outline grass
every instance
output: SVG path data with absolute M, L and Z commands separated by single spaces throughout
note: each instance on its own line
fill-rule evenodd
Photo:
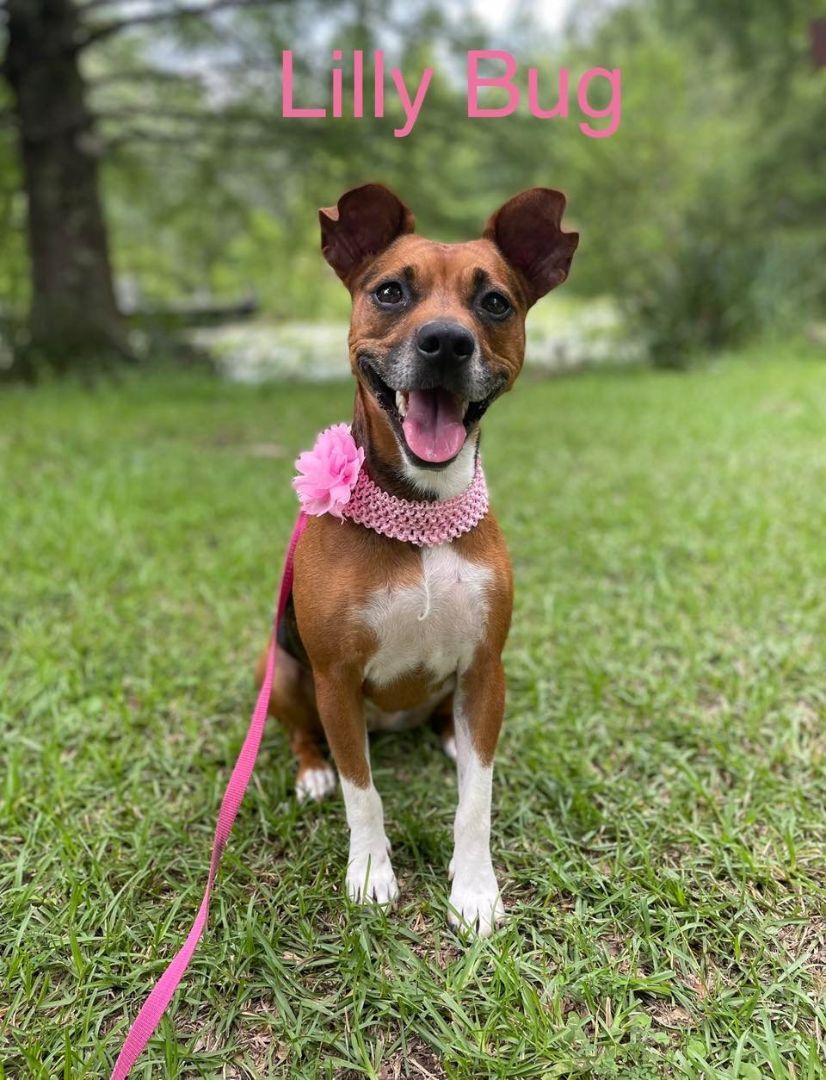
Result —
M 826 368 L 823 357 L 790 346 L 783 354 L 734 358 L 679 376 L 629 369 L 521 385 L 486 421 L 485 454 L 490 484 L 512 551 L 519 594 L 508 655 L 509 703 L 495 783 L 494 857 L 512 917 L 494 939 L 465 946 L 445 925 L 455 781 L 430 732 L 377 737 L 372 752 L 403 896 L 393 913 L 356 909 L 341 897 L 347 839 L 340 798 L 321 807 L 296 805 L 285 738 L 273 724 L 224 862 L 207 933 L 180 992 L 135 1075 L 174 1077 L 775 1077 L 824 1077 L 826 961 L 826 784 L 824 780 L 826 661 Z M 7 393 L 0 401 L 0 714 L 4 781 L 0 793 L 0 1076 L 41 1078 L 107 1076 L 128 1023 L 190 924 L 201 894 L 215 814 L 254 699 L 250 671 L 266 632 L 282 551 L 295 509 L 289 483 L 292 459 L 322 425 L 348 415 L 350 387 L 231 387 L 196 376 L 161 374 L 88 393 L 68 386 Z

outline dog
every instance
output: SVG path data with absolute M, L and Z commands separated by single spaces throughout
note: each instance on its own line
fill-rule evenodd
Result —
M 458 792 L 448 918 L 453 927 L 488 937 L 505 915 L 490 852 L 492 768 L 505 706 L 505 676 L 502 657 L 512 612 L 512 574 L 505 542 L 493 514 L 488 511 L 474 526 L 450 542 L 422 546 L 392 538 L 350 520 L 327 515 L 310 518 L 295 550 L 293 590 L 278 635 L 278 661 L 269 710 L 285 726 L 298 766 L 295 786 L 299 799 L 322 799 L 335 791 L 336 775 L 324 756 L 325 738 L 340 778 L 350 835 L 345 888 L 353 901 L 391 904 L 398 895 L 380 799 L 370 771 L 368 731 L 435 722 L 445 750 L 457 763 Z M 396 499 L 450 509 L 472 485 L 478 468 L 480 424 L 490 405 L 513 386 L 524 362 L 526 312 L 540 298 L 567 279 L 579 236 L 560 227 L 566 199 L 559 191 L 537 187 L 516 195 L 491 216 L 480 239 L 452 245 L 415 236 L 413 213 L 386 186 L 369 184 L 344 193 L 336 206 L 319 210 L 323 255 L 352 295 L 349 354 L 356 385 L 352 437 L 364 454 L 363 468 L 376 486 Z

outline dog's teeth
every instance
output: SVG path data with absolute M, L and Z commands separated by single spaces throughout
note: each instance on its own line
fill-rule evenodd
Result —
M 464 419 L 470 406 L 471 402 L 468 400 L 464 400 L 463 402 L 462 415 L 463 419 Z
M 407 399 L 405 394 L 400 391 L 396 391 L 395 401 L 397 410 L 402 418 L 406 415 L 407 407 Z

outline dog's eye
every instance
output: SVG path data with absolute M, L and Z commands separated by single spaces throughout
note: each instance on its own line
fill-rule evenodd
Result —
M 480 306 L 488 313 L 496 317 L 502 318 L 511 312 L 511 306 L 507 298 L 497 291 L 492 291 L 485 294 L 480 301 Z
M 392 281 L 381 284 L 376 290 L 374 294 L 379 303 L 391 306 L 396 305 L 402 302 L 404 298 L 404 292 L 401 285 L 397 281 Z

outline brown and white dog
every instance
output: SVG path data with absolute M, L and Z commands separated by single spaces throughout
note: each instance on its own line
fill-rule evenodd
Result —
M 372 781 L 367 731 L 402 728 L 431 719 L 440 725 L 444 750 L 458 763 L 458 798 L 451 865 L 450 923 L 487 935 L 505 917 L 489 847 L 492 769 L 505 704 L 505 677 L 501 658 L 512 613 L 512 575 L 504 539 L 490 511 L 475 528 L 448 544 L 422 548 L 382 536 L 352 522 L 324 516 L 311 518 L 296 550 L 293 592 L 279 635 L 278 666 L 269 709 L 285 726 L 298 763 L 297 797 L 319 799 L 335 791 L 336 775 L 323 756 L 326 736 L 342 786 L 351 838 L 345 885 L 351 899 L 386 904 L 398 896 L 380 797 Z M 336 207 L 320 210 L 323 255 L 352 294 L 349 358 L 357 382 L 352 430 L 373 481 L 404 499 L 445 500 L 465 491 L 474 476 L 481 418 L 493 401 L 512 387 L 524 361 L 526 313 L 533 303 L 567 278 L 579 235 L 560 229 L 565 197 L 554 189 L 534 188 L 512 198 L 489 219 L 481 239 L 459 244 L 438 243 L 413 235 L 414 214 L 382 185 L 370 184 L 344 193 Z

